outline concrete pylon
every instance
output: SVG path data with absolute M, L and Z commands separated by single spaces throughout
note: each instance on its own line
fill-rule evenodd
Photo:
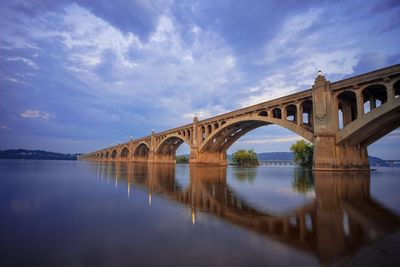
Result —
M 320 72 L 312 86 L 313 108 L 314 136 L 314 150 L 313 169 L 318 170 L 369 170 L 368 154 L 367 147 L 361 145 L 351 146 L 347 144 L 337 144 L 336 133 L 338 130 L 339 121 L 338 116 L 338 101 L 330 89 L 331 84 Z

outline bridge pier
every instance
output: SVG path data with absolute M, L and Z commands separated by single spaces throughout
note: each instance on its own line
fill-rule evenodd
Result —
M 220 152 L 200 151 L 199 152 L 197 148 L 192 148 L 191 150 L 189 162 L 190 164 L 203 165 L 211 165 L 226 166 L 227 164 L 226 152 Z
M 154 155 L 154 156 L 151 162 L 154 163 L 162 163 L 175 164 L 176 162 L 176 158 L 175 154 L 171 155 L 170 154 L 166 155 L 160 154 L 162 155 Z
M 336 134 L 338 130 L 339 126 L 338 109 L 340 104 L 343 110 L 343 125 L 349 124 L 352 120 L 353 113 L 351 103 L 344 101 L 339 103 L 338 99 L 331 92 L 331 84 L 321 73 L 316 79 L 312 89 L 313 101 L 316 105 L 313 105 L 314 137 L 314 142 L 313 169 L 330 171 L 335 170 L 370 170 L 367 147 L 359 144 L 355 145 L 351 145 L 347 143 L 338 144 Z
M 359 145 L 355 146 L 351 146 L 347 144 L 343 144 L 337 145 L 335 136 L 316 136 L 314 142 L 314 162 L 313 169 L 316 170 L 371 170 L 369 165 L 367 147 Z

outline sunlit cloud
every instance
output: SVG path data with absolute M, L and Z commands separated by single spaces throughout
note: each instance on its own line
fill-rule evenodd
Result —
M 50 115 L 49 113 L 44 112 L 36 110 L 26 110 L 20 114 L 21 117 L 26 118 L 34 119 L 37 118 L 41 118 L 46 120 L 49 119 Z
M 285 136 L 281 137 L 271 136 L 266 136 L 266 137 L 259 139 L 255 139 L 241 140 L 237 143 L 254 145 L 261 144 L 280 143 L 292 143 L 299 140 L 305 140 L 305 139 L 299 136 Z

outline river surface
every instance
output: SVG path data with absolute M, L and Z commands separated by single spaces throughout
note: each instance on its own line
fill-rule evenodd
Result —
M 357 172 L 339 173 L 321 172 L 313 173 L 290 167 L 263 166 L 258 168 L 216 167 L 190 167 L 186 165 L 143 165 L 128 163 L 118 163 L 70 161 L 0 160 L 0 266 L 240 266 L 327 266 L 339 265 L 350 260 L 361 250 L 399 231 L 400 201 L 400 168 L 379 168 L 373 172 Z

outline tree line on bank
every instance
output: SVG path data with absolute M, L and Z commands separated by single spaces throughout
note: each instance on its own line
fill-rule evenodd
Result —
M 55 160 L 77 160 L 79 154 L 68 154 L 58 153 L 40 150 L 36 150 L 16 149 L 11 149 L 7 150 L 0 150 L 0 159 L 34 159 Z

